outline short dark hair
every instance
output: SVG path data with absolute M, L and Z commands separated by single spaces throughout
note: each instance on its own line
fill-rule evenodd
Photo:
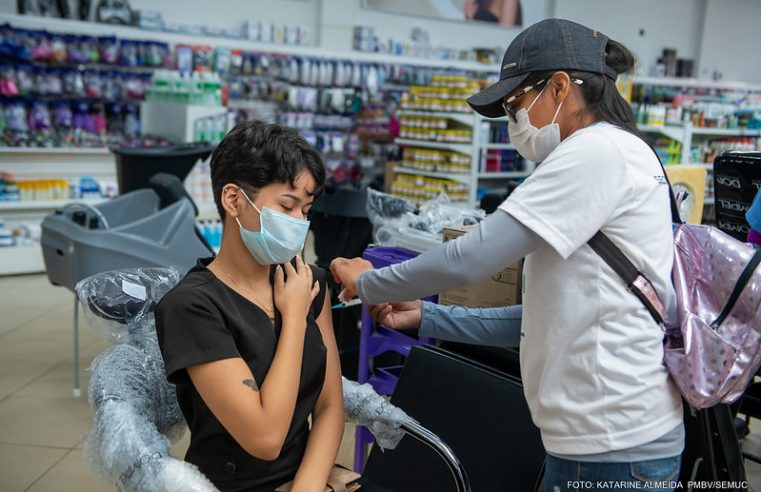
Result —
M 294 129 L 277 124 L 266 123 L 260 120 L 247 120 L 235 126 L 224 138 L 213 152 L 210 165 L 212 190 L 216 207 L 221 218 L 226 218 L 221 202 L 222 189 L 226 184 L 231 183 L 238 185 L 253 199 L 260 189 L 274 183 L 289 183 L 293 186 L 297 177 L 305 171 L 309 172 L 317 183 L 312 195 L 317 197 L 324 191 L 326 176 L 326 169 L 321 155 Z
M 599 121 L 605 121 L 642 138 L 637 126 L 631 107 L 620 94 L 614 81 L 605 75 L 579 71 L 567 71 L 570 77 L 583 80 L 583 84 L 579 86 L 587 106 L 586 110 L 593 111 L 597 116 Z M 635 59 L 632 53 L 622 44 L 613 40 L 607 40 L 605 59 L 607 65 L 620 74 L 630 71 L 634 65 Z M 548 79 L 558 70 L 532 73 L 523 85 L 531 85 L 543 79 Z

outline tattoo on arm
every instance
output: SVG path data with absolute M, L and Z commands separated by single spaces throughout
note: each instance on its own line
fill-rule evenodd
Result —
M 255 380 L 251 379 L 247 379 L 242 381 L 243 384 L 250 387 L 252 390 L 258 392 L 259 388 Z

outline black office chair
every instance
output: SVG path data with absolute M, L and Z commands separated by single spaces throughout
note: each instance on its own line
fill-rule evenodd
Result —
M 454 353 L 435 347 L 413 347 L 390 402 L 405 409 L 408 414 L 447 442 L 467 470 L 472 490 L 489 492 L 499 490 L 531 491 L 536 486 L 545 457 L 539 431 L 532 422 L 520 381 L 516 378 Z M 398 492 L 430 490 L 440 492 L 457 491 L 443 462 L 415 441 L 407 439 L 402 441 L 393 453 L 383 453 L 375 447 L 370 454 L 362 479 L 369 491 L 384 490 L 372 488 L 378 486 Z

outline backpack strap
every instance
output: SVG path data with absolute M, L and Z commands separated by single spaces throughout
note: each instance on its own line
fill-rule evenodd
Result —
M 628 289 L 641 301 L 658 325 L 663 325 L 665 314 L 665 309 L 652 284 L 646 276 L 636 268 L 621 250 L 602 232 L 598 231 L 587 243 L 624 281 Z
M 715 330 L 724 322 L 731 312 L 747 284 L 761 261 L 761 249 L 757 246 L 754 245 L 754 253 L 736 283 L 727 303 L 720 314 L 715 321 L 711 323 L 711 328 Z
M 628 289 L 641 301 L 658 325 L 662 326 L 665 318 L 665 310 L 664 306 L 651 282 L 602 231 L 598 231 L 588 242 L 589 246 L 624 280 Z M 657 153 L 653 147 L 649 146 L 658 160 L 668 187 L 671 208 L 672 222 L 677 224 L 681 223 L 678 204 L 665 169 Z

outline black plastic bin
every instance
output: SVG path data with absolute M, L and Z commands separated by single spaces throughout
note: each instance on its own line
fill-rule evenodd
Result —
M 164 147 L 142 148 L 118 147 L 111 147 L 110 151 L 115 155 L 119 193 L 124 194 L 134 190 L 148 187 L 149 180 L 157 173 L 168 173 L 176 176 L 183 182 L 199 159 L 206 159 L 214 149 L 213 145 L 203 142 L 195 143 L 181 144 Z

